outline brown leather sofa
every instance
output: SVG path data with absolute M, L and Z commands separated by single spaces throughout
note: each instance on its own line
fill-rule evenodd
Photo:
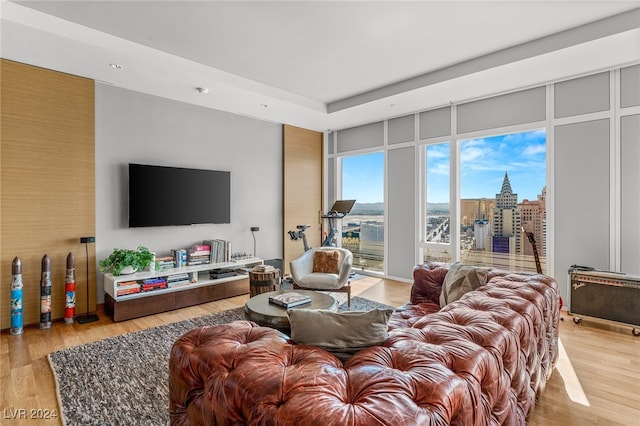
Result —
M 343 363 L 326 351 L 312 346 L 296 345 L 280 332 L 245 321 L 195 329 L 185 334 L 174 344 L 170 358 L 170 418 L 173 425 L 465 425 L 525 425 L 554 367 L 558 352 L 559 298 L 555 281 L 546 275 L 528 275 L 490 269 L 487 284 L 440 309 L 438 299 L 448 264 L 431 263 L 415 267 L 410 303 L 395 311 L 389 323 L 389 338 L 381 345 L 362 350 Z

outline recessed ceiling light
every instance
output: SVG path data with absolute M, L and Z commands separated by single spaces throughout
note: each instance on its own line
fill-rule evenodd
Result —
M 268 104 L 264 104 L 264 103 L 260 105 L 262 108 L 268 108 L 269 107 Z
M 115 63 L 110 63 L 109 66 L 115 69 L 122 69 L 123 67 L 122 65 Z
M 201 94 L 205 94 L 209 93 L 209 89 L 205 87 L 196 87 L 196 91 Z

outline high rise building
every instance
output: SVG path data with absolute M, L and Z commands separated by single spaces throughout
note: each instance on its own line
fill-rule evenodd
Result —
M 483 251 L 487 249 L 487 240 L 490 236 L 490 222 L 487 220 L 476 220 L 474 224 L 474 229 L 475 247 L 472 247 L 476 250 L 483 250 Z
M 518 207 L 517 197 L 517 193 L 513 193 L 507 173 L 505 173 L 500 194 L 496 194 L 496 204 L 493 210 L 492 231 L 492 251 L 499 253 L 522 254 L 521 233 L 521 213 Z
M 372 223 L 368 222 L 364 222 L 361 224 L 360 239 L 360 254 L 364 257 L 370 257 L 372 256 L 376 258 L 383 259 L 384 257 L 384 224 L 376 222 Z
M 546 209 L 546 185 L 542 188 L 542 193 L 538 196 L 538 200 L 541 205 L 542 229 L 542 237 L 539 246 L 542 247 L 538 249 L 541 256 L 546 256 L 547 238 L 547 232 Z
M 546 255 L 546 204 L 546 187 L 543 187 L 542 194 L 538 195 L 537 200 L 531 201 L 525 199 L 517 205 L 521 212 L 521 223 L 526 232 L 533 233 L 539 255 L 543 256 Z M 533 255 L 533 248 L 531 244 L 525 243 L 524 246 L 523 254 L 528 255 Z
M 460 210 L 461 226 L 465 227 L 474 225 L 475 221 L 480 220 L 490 220 L 493 214 L 493 210 L 496 204 L 495 199 L 487 198 L 478 198 L 474 199 L 460 199 Z

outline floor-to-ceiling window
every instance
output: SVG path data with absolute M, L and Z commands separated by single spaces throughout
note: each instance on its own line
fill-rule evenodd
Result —
M 342 246 L 350 250 L 354 257 L 353 266 L 355 270 L 383 272 L 384 268 L 384 156 L 383 151 L 363 154 L 341 157 L 341 199 L 355 199 L 356 203 L 349 214 L 342 221 Z
M 536 271 L 539 265 L 545 272 L 547 235 L 546 230 L 546 130 L 538 129 L 513 133 L 457 140 L 458 149 L 451 149 L 451 142 L 436 142 L 423 146 L 424 164 L 424 199 L 421 244 L 424 261 L 439 261 L 448 262 L 459 260 L 469 264 L 515 270 Z M 456 214 L 452 215 L 451 200 L 458 204 Z M 452 182 L 457 182 L 457 186 L 451 187 Z
M 449 205 L 450 199 L 450 142 L 428 145 L 424 147 L 425 165 L 425 210 L 426 214 L 423 222 L 424 235 L 422 236 L 424 261 L 435 261 L 450 262 L 452 253 L 451 246 L 451 221 Z
M 460 260 L 466 263 L 505 269 L 537 271 L 538 263 L 545 271 L 546 237 L 546 133 L 543 129 L 463 140 L 459 144 L 459 200 Z

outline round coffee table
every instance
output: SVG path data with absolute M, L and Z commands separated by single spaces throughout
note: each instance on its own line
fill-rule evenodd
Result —
M 249 299 L 245 305 L 244 309 L 246 318 L 261 325 L 287 331 L 291 328 L 287 314 L 287 308 L 282 307 L 269 303 L 269 297 L 275 295 L 290 292 L 289 290 L 262 293 Z M 297 306 L 288 309 L 321 309 L 337 311 L 338 305 L 337 301 L 328 294 L 307 290 L 300 290 L 296 289 L 295 292 L 307 295 L 311 297 L 311 303 Z

